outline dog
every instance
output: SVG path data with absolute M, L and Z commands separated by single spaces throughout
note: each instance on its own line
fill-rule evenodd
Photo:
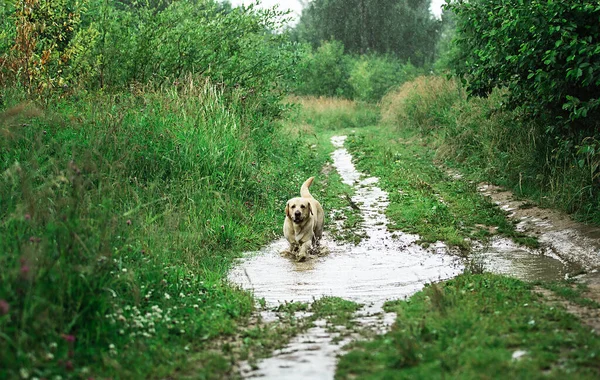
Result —
M 285 210 L 286 215 L 283 227 L 284 236 L 290 244 L 289 253 L 295 254 L 298 261 L 304 261 L 313 247 L 318 245 L 323 233 L 324 217 L 324 212 L 320 203 L 309 193 L 309 187 L 313 184 L 314 177 L 311 177 L 305 181 L 301 187 L 300 193 L 301 197 L 292 198 L 287 202 Z

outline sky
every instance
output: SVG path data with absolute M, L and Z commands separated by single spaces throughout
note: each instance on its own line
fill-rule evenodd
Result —
M 298 0 L 262 0 L 262 6 L 269 8 L 275 5 L 279 5 L 282 10 L 291 9 L 296 18 L 300 16 L 302 8 L 301 2 Z M 432 0 L 431 10 L 435 16 L 440 17 L 442 11 L 441 7 L 445 2 L 445 0 Z M 250 4 L 254 2 L 254 0 L 229 0 L 233 6 L 237 6 L 243 4 Z

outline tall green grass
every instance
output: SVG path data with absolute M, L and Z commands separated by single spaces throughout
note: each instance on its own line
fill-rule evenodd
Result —
M 189 352 L 204 350 L 213 338 L 234 333 L 237 322 L 253 310 L 253 297 L 225 283 L 225 275 L 235 257 L 268 241 L 280 227 L 282 208 L 292 189 L 323 166 L 320 157 L 275 127 L 271 120 L 260 118 L 243 96 L 229 96 L 227 102 L 210 83 L 189 81 L 179 87 L 155 91 L 141 89 L 129 94 L 97 95 L 53 102 L 46 106 L 20 102 L 20 94 L 6 91 L 0 125 L 0 318 L 0 378 L 71 376 L 165 377 L 184 364 Z M 197 370 L 200 376 L 211 368 Z
M 598 182 L 600 162 L 600 143 L 590 139 L 578 140 L 573 136 L 565 140 L 558 140 L 545 133 L 545 126 L 538 123 L 524 122 L 519 110 L 511 111 L 503 109 L 506 94 L 501 90 L 496 90 L 487 98 L 468 98 L 464 89 L 457 81 L 434 76 L 418 78 L 389 93 L 382 101 L 382 117 L 385 123 L 398 127 L 415 129 L 432 141 L 437 149 L 437 158 L 449 165 L 459 166 L 477 180 L 489 180 L 505 186 L 523 196 L 531 197 L 544 206 L 556 207 L 575 214 L 580 219 L 600 224 L 600 187 Z

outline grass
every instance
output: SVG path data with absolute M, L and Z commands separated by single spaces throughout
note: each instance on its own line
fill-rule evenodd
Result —
M 450 281 L 429 286 L 408 300 L 388 303 L 387 310 L 398 312 L 398 319 L 390 332 L 369 342 L 354 343 L 350 352 L 342 357 L 337 369 L 336 378 L 383 379 L 426 378 L 430 379 L 449 378 L 513 377 L 518 378 L 557 378 L 567 376 L 572 378 L 589 379 L 597 378 L 600 374 L 597 362 L 600 351 L 600 340 L 563 309 L 546 304 L 539 295 L 531 292 L 532 285 L 513 279 L 487 274 L 477 275 L 462 275 Z M 518 351 L 525 351 L 524 356 L 517 360 L 512 357 Z
M 534 246 L 538 243 L 516 232 L 512 223 L 507 221 L 505 213 L 477 192 L 475 184 L 461 180 L 452 180 L 435 162 L 434 153 L 414 130 L 377 126 L 360 129 L 347 140 L 347 144 L 354 155 L 358 169 L 380 178 L 381 187 L 389 193 L 390 204 L 385 213 L 391 221 L 387 229 L 419 234 L 423 245 L 441 241 L 458 248 L 465 254 L 469 252 L 472 240 L 485 240 L 492 236 L 492 232 L 497 226 L 497 232 Z
M 244 251 L 255 249 L 280 233 L 283 204 L 305 179 L 321 169 L 328 157 L 313 151 L 305 141 L 290 137 L 267 120 L 245 108 L 241 99 L 225 102 L 212 86 L 189 86 L 179 90 L 145 91 L 134 94 L 95 95 L 49 103 L 48 107 L 19 103 L 18 96 L 6 97 L 0 129 L 4 138 L 0 140 L 0 271 L 0 299 L 3 305 L 0 317 L 0 377 L 15 377 L 21 372 L 37 377 L 72 376 L 165 377 L 186 366 L 192 353 L 204 353 L 214 342 L 236 334 L 255 308 L 251 295 L 228 285 L 224 278 L 234 258 Z M 215 368 L 199 368 L 198 377 L 208 376 Z
M 523 110 L 506 110 L 503 106 L 506 93 L 502 90 L 496 90 L 487 98 L 468 98 L 463 87 L 457 81 L 434 76 L 418 78 L 387 94 L 382 101 L 383 124 L 399 130 L 409 129 L 417 132 L 436 152 L 436 158 L 449 166 L 460 169 L 470 180 L 494 182 L 511 190 L 518 196 L 527 197 L 539 205 L 560 209 L 573 214 L 577 219 L 598 225 L 600 221 L 600 213 L 597 206 L 600 195 L 597 179 L 600 156 L 596 147 L 599 143 L 591 136 L 584 139 L 566 133 L 560 136 L 547 133 L 547 126 L 534 122 L 524 122 Z

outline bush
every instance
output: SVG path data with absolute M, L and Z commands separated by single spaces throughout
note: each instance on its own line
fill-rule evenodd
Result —
M 351 98 L 352 96 L 351 88 L 348 83 L 349 73 L 350 57 L 344 54 L 344 47 L 340 42 L 334 41 L 329 42 L 325 42 L 313 52 L 308 45 L 303 45 L 301 58 L 298 64 L 298 75 L 295 92 L 298 95 L 329 96 L 327 97 L 337 96 Z
M 354 99 L 371 102 L 378 102 L 391 89 L 405 82 L 415 78 L 420 70 L 409 63 L 403 64 L 399 61 L 389 57 L 372 55 L 370 56 L 363 56 L 354 60 L 350 74 L 349 82 L 353 90 Z
M 457 33 L 456 42 L 459 48 L 453 63 L 457 73 L 465 79 L 470 93 L 482 96 L 488 95 L 494 88 L 505 87 L 509 88 L 507 106 L 511 109 L 523 107 L 528 118 L 544 118 L 549 133 L 561 135 L 572 135 L 580 132 L 589 136 L 599 132 L 600 124 L 600 22 L 600 5 L 595 1 L 567 2 L 539 0 L 528 1 L 512 0 L 485 0 L 481 1 L 460 1 L 449 3 L 448 7 L 456 16 Z
M 11 6 L 3 6 L 0 11 L 16 28 L 8 29 L 14 46 L 0 44 L 0 56 L 4 65 L 5 86 L 18 82 L 30 92 L 47 98 L 52 95 L 100 89 L 118 90 L 133 85 L 152 83 L 156 87 L 177 83 L 189 75 L 206 77 L 222 88 L 224 94 L 243 91 L 247 101 L 256 104 L 255 111 L 268 116 L 277 116 L 279 112 L 277 104 L 283 90 L 279 84 L 281 77 L 288 76 L 291 69 L 292 52 L 285 46 L 286 36 L 270 32 L 279 27 L 278 13 L 252 7 L 228 9 L 213 0 L 196 0 L 145 2 L 110 2 L 98 0 L 79 1 L 71 0 L 20 0 Z

